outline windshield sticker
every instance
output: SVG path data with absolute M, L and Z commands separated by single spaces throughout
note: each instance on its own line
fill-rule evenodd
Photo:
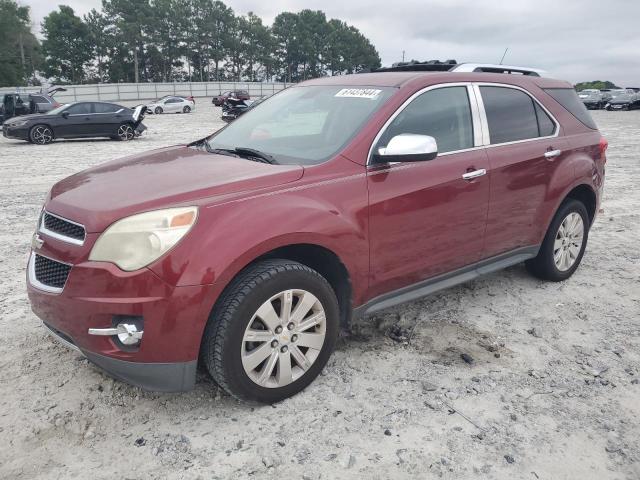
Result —
M 370 99 L 375 99 L 381 92 L 381 90 L 377 89 L 348 88 L 345 88 L 336 93 L 335 97 L 359 98 Z

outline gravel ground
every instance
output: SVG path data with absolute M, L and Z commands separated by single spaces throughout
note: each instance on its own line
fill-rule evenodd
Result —
M 24 273 L 31 234 L 44 197 L 53 183 L 79 170 L 124 155 L 196 139 L 219 127 L 219 110 L 202 98 L 194 114 L 151 116 L 144 121 L 150 129 L 135 142 L 91 141 L 61 141 L 45 147 L 0 138 L 2 229 L 0 233 L 0 393 L 0 479 L 209 479 L 282 477 L 296 479 L 400 478 L 591 479 L 640 479 L 640 254 L 636 246 L 640 233 L 640 162 L 640 112 L 594 112 L 594 116 L 610 143 L 604 211 L 594 225 L 582 266 L 571 279 L 561 284 L 539 283 L 518 266 L 355 323 L 353 336 L 341 343 L 321 376 L 304 392 L 277 405 L 257 407 L 233 401 L 201 372 L 195 391 L 183 394 L 151 394 L 110 379 L 77 354 L 60 347 L 47 337 L 39 320 L 30 311 L 25 292 Z

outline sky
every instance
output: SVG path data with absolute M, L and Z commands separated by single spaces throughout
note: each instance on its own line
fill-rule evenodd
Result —
M 305 8 L 324 11 L 328 18 L 338 18 L 358 28 L 376 46 L 384 66 L 403 59 L 403 52 L 407 60 L 454 59 L 459 62 L 498 63 L 507 47 L 504 64 L 541 68 L 550 72 L 552 76 L 574 82 L 596 80 L 610 80 L 622 87 L 640 87 L 640 1 L 635 0 L 511 0 L 323 0 L 226 0 L 226 4 L 234 9 L 237 15 L 251 11 L 262 17 L 265 23 L 270 24 L 278 13 L 285 11 L 296 12 Z M 59 2 L 49 0 L 18 0 L 31 8 L 34 30 L 38 31 L 40 22 Z M 101 0 L 67 0 L 61 3 L 69 5 L 79 14 L 85 14 L 92 8 L 100 9 Z

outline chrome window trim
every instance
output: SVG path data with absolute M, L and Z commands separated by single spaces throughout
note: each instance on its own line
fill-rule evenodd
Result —
M 38 233 L 42 233 L 47 236 L 57 239 L 64 242 L 69 243 L 80 246 L 84 245 L 84 241 L 86 240 L 86 230 L 85 226 L 79 223 L 72 221 L 68 219 L 44 210 L 41 215 L 38 229 Z M 45 227 L 45 215 L 50 215 L 59 219 L 83 228 L 84 232 L 84 238 L 81 240 L 75 239 L 71 237 L 65 236 L 58 233 L 50 230 Z
M 57 260 L 51 258 L 36 252 L 32 251 L 30 257 L 28 265 L 28 275 L 29 283 L 35 288 L 39 290 L 54 294 L 60 294 L 63 290 L 66 285 L 67 278 L 63 287 L 52 287 L 44 284 L 37 280 L 35 272 L 35 259 L 36 255 L 58 263 L 64 264 L 68 266 L 73 267 L 71 264 Z
M 545 139 L 555 138 L 559 136 L 560 130 L 560 124 L 553 114 L 527 90 L 521 87 L 515 85 L 492 82 L 473 82 L 473 87 L 476 92 L 476 96 L 481 104 L 481 117 L 484 127 L 483 132 L 486 132 L 486 137 L 483 138 L 483 145 L 487 148 L 509 145 Z M 508 88 L 521 91 L 530 97 L 549 117 L 555 125 L 554 134 L 549 136 L 542 136 L 525 139 L 499 143 L 491 144 L 488 122 L 480 88 L 484 86 L 493 87 Z
M 438 157 L 459 153 L 471 151 L 482 148 L 482 144 L 477 144 L 478 138 L 476 127 L 480 127 L 480 132 L 483 132 L 476 94 L 472 87 L 473 82 L 454 82 L 450 83 L 442 83 L 422 88 L 413 94 L 399 106 L 396 110 L 387 120 L 376 135 L 369 149 L 366 163 L 367 167 L 371 165 L 373 150 L 375 146 L 388 127 L 403 110 L 418 97 L 429 91 L 442 88 L 455 87 L 466 87 L 472 118 L 474 146 L 469 148 L 442 153 L 438 153 Z

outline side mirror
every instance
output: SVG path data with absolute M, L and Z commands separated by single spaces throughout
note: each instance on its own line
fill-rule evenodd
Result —
M 68 119 L 69 115 L 69 112 L 67 111 L 65 111 L 61 113 L 61 116 L 66 119 Z
M 416 134 L 401 134 L 392 138 L 389 142 L 386 147 L 380 147 L 374 155 L 374 163 L 405 162 L 426 161 L 435 159 L 438 153 L 437 142 L 432 136 Z

